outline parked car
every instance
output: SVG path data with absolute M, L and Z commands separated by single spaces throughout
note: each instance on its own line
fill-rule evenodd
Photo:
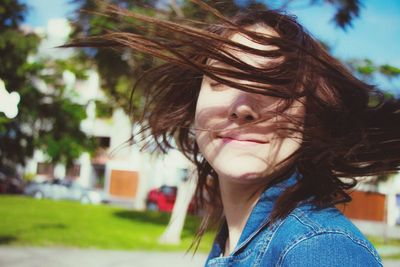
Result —
M 3 194 L 21 194 L 23 193 L 24 185 L 24 181 L 20 178 L 18 178 L 15 174 L 7 172 L 0 170 L 0 193 Z
M 103 193 L 97 190 L 94 190 L 82 187 L 82 186 L 75 182 L 70 180 L 66 180 L 54 179 L 54 180 L 42 182 L 43 183 L 32 183 L 26 186 L 24 192 L 26 195 L 30 195 L 37 199 L 47 198 L 59 200 L 63 199 L 66 200 L 70 200 L 79 201 L 84 204 L 98 204 L 105 201 Z
M 168 212 L 172 212 L 173 207 L 175 203 L 177 195 L 177 186 L 170 186 L 164 185 L 160 187 L 150 190 L 147 196 L 146 202 L 146 206 L 147 210 L 155 211 Z M 189 205 L 188 212 L 192 214 L 196 214 L 195 204 L 193 199 Z

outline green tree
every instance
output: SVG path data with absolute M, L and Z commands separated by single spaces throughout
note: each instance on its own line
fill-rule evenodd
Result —
M 10 120 L 0 113 L 0 169 L 4 171 L 9 170 L 15 170 L 17 165 L 24 165 L 27 158 L 31 157 L 35 149 L 41 149 L 49 156 L 49 160 L 53 162 L 61 162 L 69 165 L 84 151 L 91 151 L 94 147 L 94 142 L 79 129 L 80 123 L 86 116 L 85 107 L 74 103 L 68 96 L 69 92 L 63 82 L 62 75 L 65 70 L 73 71 L 78 77 L 82 77 L 82 68 L 79 68 L 79 61 L 71 62 L 56 60 L 49 61 L 33 58 L 41 39 L 34 33 L 24 30 L 20 27 L 28 8 L 17 0 L 4 0 L 0 8 L 0 77 L 4 82 L 8 91 L 17 91 L 21 97 L 18 116 Z M 49 90 L 40 89 L 39 81 L 46 84 Z
M 398 89 L 399 84 L 398 83 L 400 76 L 400 68 L 389 64 L 384 64 L 380 65 L 375 63 L 369 59 L 354 59 L 346 61 L 351 70 L 363 80 L 369 82 L 373 83 L 377 75 L 381 75 L 383 77 L 389 82 L 390 82 L 393 88 L 389 89 Z
M 102 88 L 109 98 L 111 103 L 116 107 L 122 107 L 127 113 L 132 107 L 133 111 L 140 110 L 142 102 L 142 95 L 139 87 L 131 102 L 131 90 L 138 77 L 146 71 L 157 65 L 160 61 L 142 53 L 133 53 L 128 48 L 122 52 L 109 49 L 86 48 L 82 50 L 81 58 L 94 64 L 100 75 Z M 77 6 L 77 15 L 74 19 L 74 29 L 71 37 L 76 38 L 102 34 L 108 31 L 117 29 L 121 31 L 151 35 L 155 29 L 147 26 L 145 28 L 140 22 L 129 20 L 122 20 L 115 17 L 99 16 L 98 13 L 104 13 L 105 7 L 103 3 L 93 0 L 75 0 L 73 1 Z M 142 14 L 160 17 L 172 20 L 177 20 L 185 18 L 190 19 L 196 19 L 210 22 L 216 18 L 190 1 L 170 1 L 156 0 L 150 1 L 136 0 L 109 0 L 108 2 Z M 206 3 L 226 13 L 233 14 L 240 10 L 243 6 L 237 4 L 234 0 L 228 1 L 205 1 Z M 255 1 L 249 1 L 246 6 L 252 8 L 266 8 L 264 4 L 258 3 Z
M 77 7 L 76 16 L 73 20 L 74 29 L 71 37 L 76 38 L 103 34 L 110 30 L 116 30 L 151 35 L 154 28 L 148 26 L 144 27 L 140 22 L 123 20 L 116 17 L 99 16 L 99 14 L 105 12 L 105 3 L 111 3 L 142 14 L 155 16 L 173 20 L 196 20 L 210 23 L 215 21 L 215 17 L 192 1 L 188 0 L 153 0 L 149 1 L 141 0 L 108 0 L 101 2 L 94 0 L 72 0 Z M 110 100 L 110 104 L 116 107 L 121 107 L 128 113 L 129 109 L 140 110 L 142 102 L 142 95 L 139 87 L 131 102 L 131 90 L 138 77 L 143 73 L 158 64 L 158 60 L 141 53 L 132 53 L 128 48 L 122 52 L 109 49 L 84 48 L 81 55 L 82 59 L 93 63 L 100 75 L 102 88 Z M 351 25 L 352 20 L 359 16 L 361 5 L 360 0 L 310 0 L 308 5 L 318 5 L 324 3 L 332 5 L 336 9 L 333 19 L 338 27 L 345 28 Z M 222 1 L 202 0 L 204 2 L 220 11 L 225 15 L 232 15 L 243 9 L 255 9 L 259 10 L 268 8 L 267 1 L 253 0 L 228 0 Z M 290 5 L 293 0 L 279 1 L 276 7 L 284 9 Z

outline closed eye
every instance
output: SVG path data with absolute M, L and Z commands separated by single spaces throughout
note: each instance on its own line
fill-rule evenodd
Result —
M 222 89 L 224 85 L 224 84 L 221 83 L 216 81 L 211 82 L 209 83 L 210 87 L 212 87 L 214 89 Z
M 217 87 L 221 85 L 221 83 L 219 82 L 210 82 L 210 86 L 213 87 Z

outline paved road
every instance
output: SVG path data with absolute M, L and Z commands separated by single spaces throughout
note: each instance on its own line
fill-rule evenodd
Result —
M 206 259 L 206 255 L 198 253 L 193 258 L 191 254 L 186 255 L 181 252 L 145 252 L 137 251 L 133 252 L 127 251 L 116 251 L 88 249 L 54 248 L 8 247 L 0 247 L 0 266 L 3 267 L 91 267 L 181 267 L 202 267 Z M 384 261 L 384 267 L 400 267 L 400 261 Z
M 86 249 L 56 248 L 41 248 L 19 247 L 10 247 L 0 247 L 0 266 L 3 267 L 153 267 L 199 267 L 203 266 L 206 259 L 206 254 L 197 254 L 193 258 L 191 254 L 186 255 L 181 252 L 148 252 L 134 251 L 136 252 Z

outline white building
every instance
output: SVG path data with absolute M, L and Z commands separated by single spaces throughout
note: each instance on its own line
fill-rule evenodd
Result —
M 140 209 L 144 208 L 146 193 L 151 189 L 165 184 L 175 186 L 180 183 L 189 164 L 182 154 L 176 151 L 172 151 L 166 155 L 152 155 L 140 151 L 138 145 L 130 145 L 127 141 L 131 138 L 134 128 L 129 118 L 122 109 L 114 109 L 110 117 L 100 118 L 96 115 L 96 101 L 108 101 L 100 88 L 100 79 L 98 73 L 92 70 L 87 72 L 88 80 L 77 80 L 74 74 L 68 71 L 64 72 L 63 79 L 67 87 L 72 92 L 71 97 L 73 101 L 86 106 L 87 117 L 81 124 L 81 128 L 87 135 L 97 138 L 100 148 L 92 159 L 88 153 L 84 153 L 74 164 L 71 168 L 67 169 L 62 164 L 52 165 L 43 151 L 35 151 L 33 158 L 29 160 L 24 171 L 26 176 L 33 176 L 35 180 L 40 181 L 56 178 L 63 179 L 71 179 L 88 188 L 102 188 L 108 195 L 111 200 L 133 201 L 136 208 Z M 45 33 L 51 34 L 55 28 L 50 25 Z M 51 44 L 54 48 L 54 42 L 46 40 L 43 45 Z M 41 84 L 43 90 L 49 90 L 45 84 Z M 59 21 L 55 21 L 58 27 L 63 24 Z M 60 36 L 56 35 L 57 40 L 62 43 Z M 69 31 L 61 31 L 68 35 Z M 38 51 L 46 51 L 43 47 Z

